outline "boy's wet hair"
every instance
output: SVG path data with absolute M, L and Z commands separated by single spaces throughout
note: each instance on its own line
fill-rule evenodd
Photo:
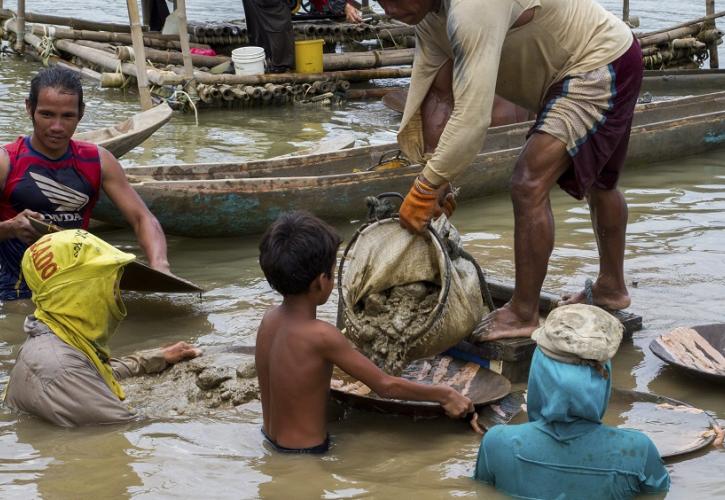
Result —
M 260 251 L 259 262 L 267 280 L 272 287 L 284 296 L 298 294 L 307 292 L 312 282 L 321 274 L 329 275 L 336 261 L 337 250 L 342 240 L 335 230 L 325 222 L 304 211 L 296 211 L 281 215 L 264 233 L 259 247 Z
M 33 115 L 37 107 L 40 91 L 45 88 L 52 88 L 60 90 L 64 92 L 78 96 L 78 108 L 79 115 L 82 115 L 84 106 L 82 84 L 79 75 L 68 69 L 57 66 L 52 67 L 42 70 L 31 80 L 30 90 L 28 98 Z

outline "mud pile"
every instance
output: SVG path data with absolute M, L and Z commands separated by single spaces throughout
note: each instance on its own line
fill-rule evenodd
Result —
M 253 355 L 234 353 L 203 354 L 191 361 L 179 363 L 158 374 L 130 378 L 122 381 L 126 396 L 125 403 L 148 417 L 157 418 L 164 418 L 176 416 L 207 416 L 218 412 L 231 411 L 235 407 L 260 397 Z
M 396 286 L 379 293 L 370 293 L 355 305 L 354 314 L 362 326 L 358 332 L 359 343 L 358 348 L 378 366 L 388 373 L 399 375 L 408 363 L 407 354 L 412 344 L 422 333 L 421 331 L 436 305 L 441 289 L 438 285 L 428 282 L 416 282 L 408 284 Z

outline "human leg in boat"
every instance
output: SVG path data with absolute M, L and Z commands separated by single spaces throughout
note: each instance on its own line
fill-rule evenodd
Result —
M 623 266 L 627 210 L 624 198 L 617 188 L 618 179 L 626 156 L 634 108 L 642 79 L 640 50 L 636 40 L 626 53 L 609 65 L 584 74 L 566 78 L 552 87 L 532 129 L 527 143 L 515 168 L 512 180 L 512 198 L 514 205 L 516 286 L 511 301 L 498 311 L 491 313 L 476 330 L 475 341 L 492 340 L 508 337 L 529 336 L 537 326 L 539 295 L 553 246 L 553 219 L 549 202 L 549 191 L 555 182 L 568 193 L 578 199 L 588 198 L 600 256 L 600 275 L 592 287 L 593 303 L 618 310 L 628 306 L 630 301 L 624 281 Z M 585 302 L 586 291 L 570 298 L 568 303 Z
M 631 301 L 624 279 L 623 265 L 624 257 L 625 236 L 628 211 L 624 197 L 618 189 L 602 190 L 593 187 L 587 198 L 590 209 L 592 222 L 599 252 L 600 264 L 600 270 L 596 280 L 591 286 L 591 303 L 607 309 L 616 310 L 625 309 L 630 305 Z M 588 303 L 587 290 L 586 289 L 562 298 L 561 304 Z
M 564 171 L 569 168 L 571 161 L 563 142 L 547 133 L 534 133 L 528 140 L 517 162 L 513 173 L 511 191 L 514 213 L 515 289 L 511 300 L 504 306 L 486 316 L 473 333 L 473 340 L 479 342 L 505 338 L 530 336 L 538 325 L 539 317 L 539 297 L 554 242 L 554 222 L 549 195 L 550 191 Z
M 634 41 L 629 50 L 606 68 L 609 76 L 604 80 L 611 80 L 607 107 L 595 127 L 580 140 L 568 145 L 575 167 L 566 172 L 559 181 L 560 187 L 576 198 L 587 197 L 600 258 L 600 271 L 591 289 L 592 304 L 615 310 L 627 308 L 631 302 L 624 280 L 623 266 L 626 228 L 628 211 L 624 197 L 617 189 L 617 182 L 626 157 L 634 108 L 642 80 L 641 49 Z M 583 303 L 587 301 L 587 290 L 563 298 L 562 304 Z M 541 125 L 545 129 L 558 127 L 553 119 L 548 125 Z M 567 105 L 560 107 L 563 115 L 566 111 Z M 582 85 L 574 81 L 573 85 Z

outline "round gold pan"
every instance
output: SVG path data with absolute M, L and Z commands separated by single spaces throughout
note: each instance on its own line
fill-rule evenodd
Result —
M 699 378 L 717 382 L 725 383 L 725 324 L 710 324 L 691 327 L 680 327 L 658 337 L 651 342 L 649 346 L 653 353 L 668 364 Z
M 439 355 L 432 358 L 415 361 L 408 366 L 401 376 L 406 379 L 425 384 L 444 384 L 452 387 L 471 399 L 477 408 L 502 399 L 511 392 L 511 384 L 506 378 L 476 364 L 456 359 L 449 356 Z M 387 399 L 380 397 L 364 384 L 351 377 L 336 367 L 333 372 L 331 384 L 331 395 L 341 402 L 357 408 L 389 413 L 422 417 L 431 417 L 443 415 L 444 411 L 438 403 L 430 402 Z
M 197 285 L 189 281 L 174 275 L 165 273 L 158 271 L 143 263 L 136 260 L 126 266 L 120 283 L 120 289 L 127 291 L 150 292 L 181 293 L 187 292 L 198 293 L 203 292 L 203 289 Z M 63 230 L 57 226 L 33 218 L 29 218 L 31 224 L 36 230 L 42 234 L 49 234 Z

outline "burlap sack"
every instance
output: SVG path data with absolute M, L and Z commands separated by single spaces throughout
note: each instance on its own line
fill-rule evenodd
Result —
M 360 350 L 388 372 L 397 373 L 411 361 L 440 353 L 464 339 L 488 310 L 485 304 L 476 265 L 458 254 L 455 248 L 461 243 L 457 233 L 444 216 L 434 223 L 434 231 L 442 237 L 440 241 L 432 235 L 416 236 L 401 228 L 397 219 L 387 219 L 373 223 L 363 229 L 346 249 L 339 275 L 340 302 L 345 334 Z M 421 281 L 433 283 L 441 287 L 437 304 L 417 331 L 405 331 L 404 341 L 390 332 L 385 340 L 387 353 L 373 352 L 373 343 L 366 334 L 361 336 L 364 326 L 354 312 L 355 306 L 369 294 L 382 292 L 392 287 Z

